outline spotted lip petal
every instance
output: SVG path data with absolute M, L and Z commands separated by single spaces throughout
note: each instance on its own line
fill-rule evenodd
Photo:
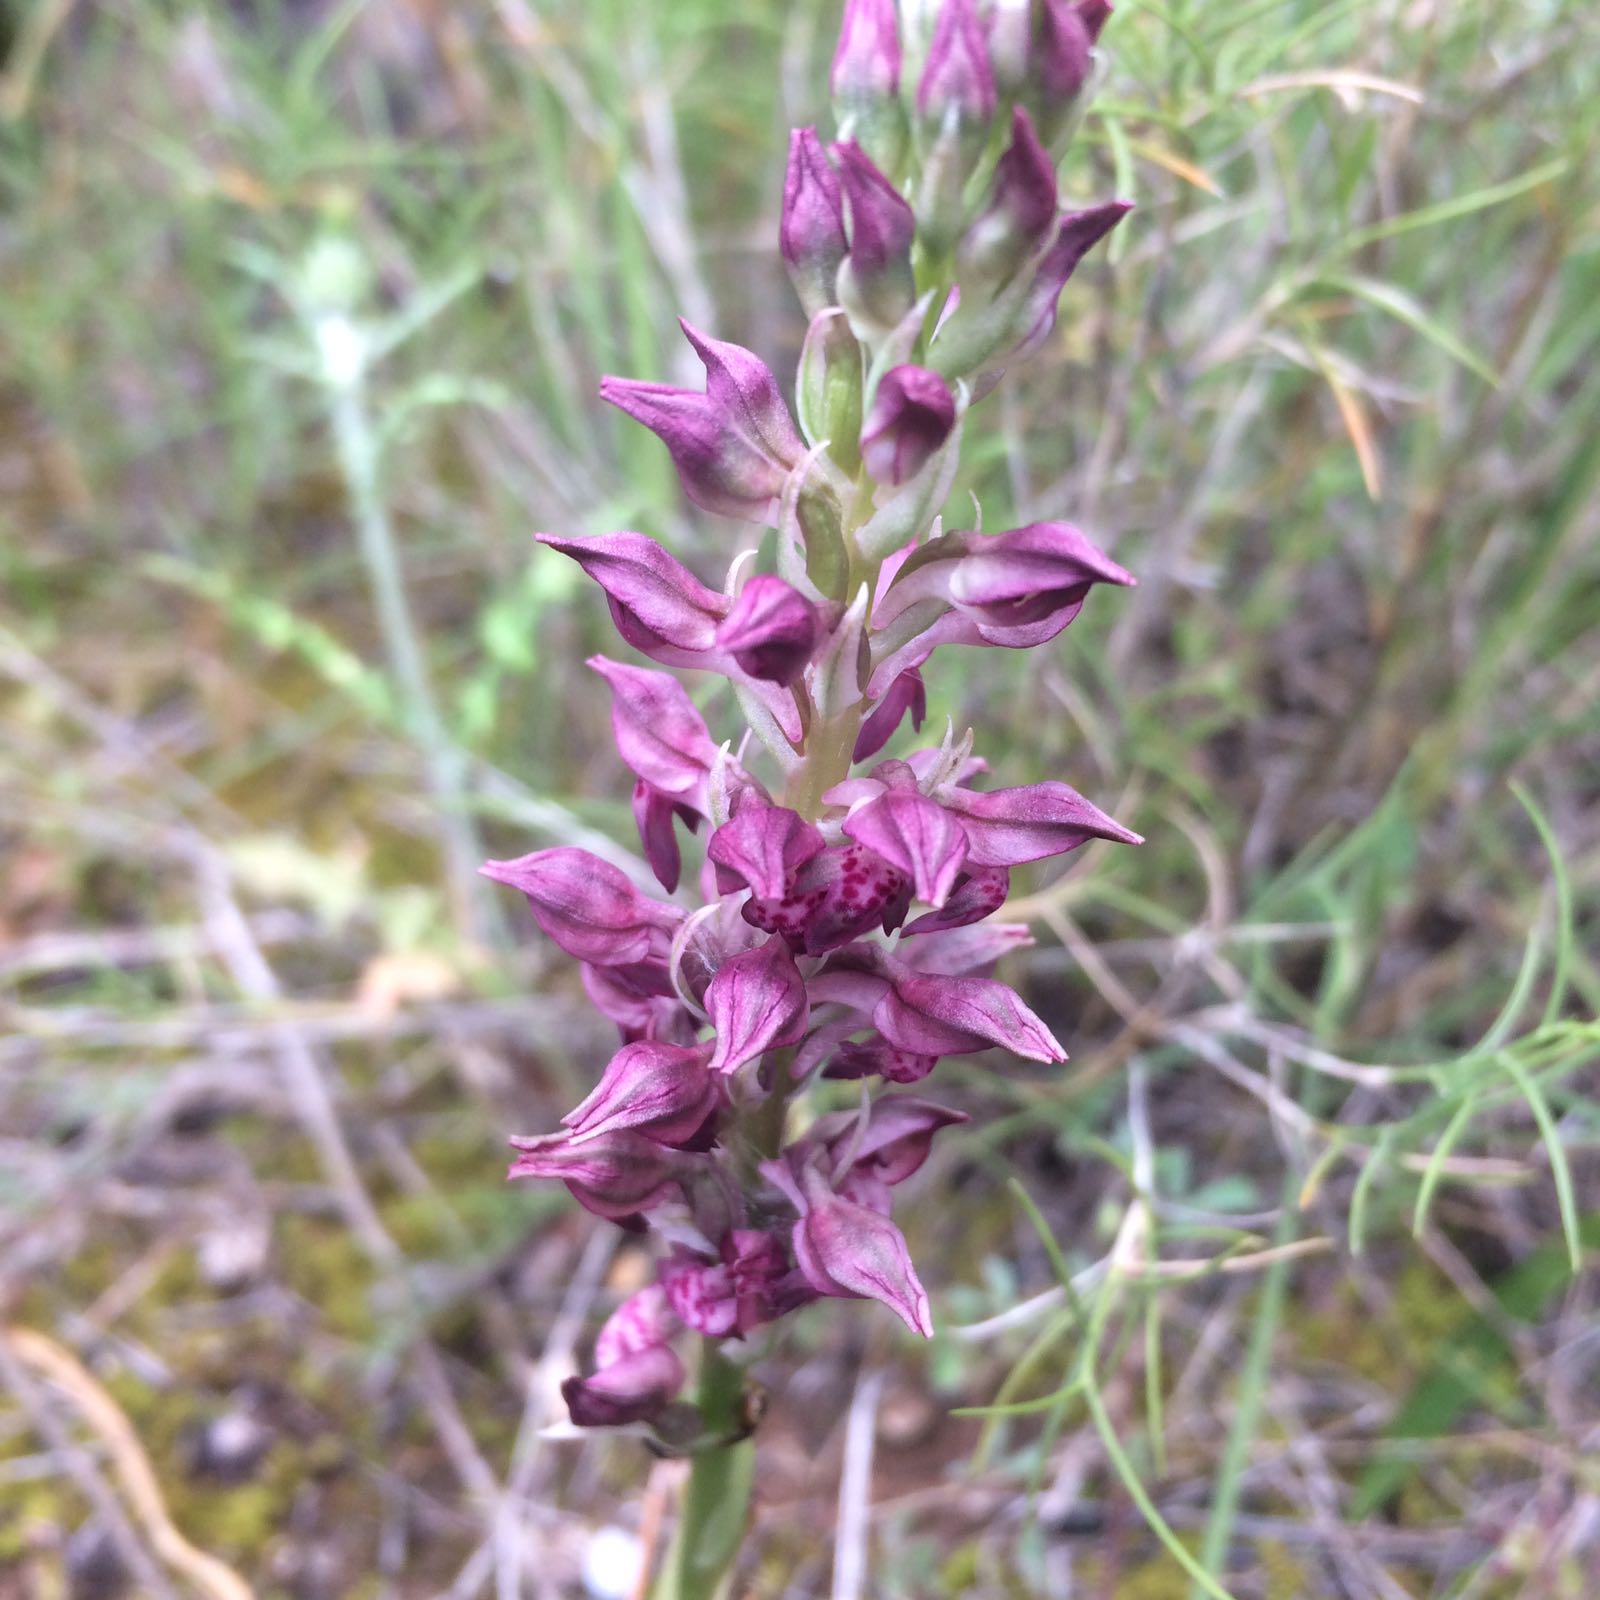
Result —
M 844 832 L 911 879 L 916 899 L 934 907 L 944 906 L 968 857 L 967 836 L 958 820 L 939 804 L 910 788 L 892 788 L 850 814 L 843 825 Z

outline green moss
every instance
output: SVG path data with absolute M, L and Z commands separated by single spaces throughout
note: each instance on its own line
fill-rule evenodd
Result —
M 336 1223 L 292 1213 L 278 1218 L 275 1233 L 276 1251 L 289 1285 L 319 1312 L 328 1329 L 353 1341 L 369 1342 L 378 1331 L 371 1303 L 372 1268 L 360 1245 Z

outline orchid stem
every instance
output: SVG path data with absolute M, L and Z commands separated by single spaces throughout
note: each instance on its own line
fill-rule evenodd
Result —
M 742 1370 L 723 1355 L 716 1341 L 703 1341 L 697 1401 L 708 1432 L 731 1440 L 693 1455 L 678 1528 L 650 1600 L 719 1600 L 725 1593 L 747 1528 L 754 1473 L 754 1445 L 750 1439 L 737 1437 L 744 1429 L 743 1409 L 744 1383 Z

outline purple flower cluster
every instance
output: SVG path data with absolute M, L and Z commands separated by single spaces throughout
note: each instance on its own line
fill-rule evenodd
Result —
M 775 530 L 773 572 L 754 571 L 745 551 L 714 590 L 642 533 L 540 538 L 599 584 L 621 639 L 652 663 L 726 678 L 749 729 L 736 744 L 717 739 L 676 676 L 600 656 L 589 663 L 610 685 L 615 745 L 634 778 L 633 805 L 645 857 L 665 895 L 642 892 L 624 872 L 576 848 L 548 848 L 483 870 L 524 893 L 543 932 L 579 963 L 591 1002 L 618 1027 L 622 1044 L 558 1133 L 517 1140 L 512 1176 L 559 1179 L 588 1210 L 634 1227 L 647 1219 L 665 1243 L 657 1281 L 624 1302 L 600 1333 L 594 1374 L 565 1386 L 578 1425 L 662 1424 L 687 1380 L 675 1343 L 682 1331 L 734 1340 L 819 1297 L 875 1298 L 923 1336 L 932 1332 L 928 1300 L 891 1213 L 894 1189 L 925 1163 L 935 1134 L 966 1117 L 913 1094 L 870 1090 L 921 1083 L 942 1057 L 998 1049 L 1044 1064 L 1066 1059 L 1050 1028 L 991 972 L 1001 956 L 1030 941 L 1025 927 L 988 921 L 1008 898 L 1011 868 L 1063 855 L 1092 839 L 1138 839 L 1063 782 L 989 788 L 970 734 L 883 757 L 906 721 L 919 731 L 927 711 L 921 668 L 939 644 L 1028 648 L 1049 642 L 1074 619 L 1093 585 L 1134 580 L 1067 522 L 1039 522 L 993 534 L 943 528 L 965 410 L 1053 329 L 1060 292 L 1084 253 L 1123 217 L 1123 203 L 1062 209 L 1052 147 L 1068 130 L 1108 8 L 1098 0 L 943 0 L 919 39 L 891 0 L 848 0 L 832 79 L 841 137 L 826 147 L 811 128 L 793 134 L 780 229 L 780 248 L 810 319 L 792 415 L 769 368 L 752 352 L 683 326 L 706 372 L 703 391 L 607 377 L 601 396 L 658 434 L 697 506 Z M 815 1115 L 808 1090 L 843 1079 L 861 1084 L 855 1108 Z M 684 835 L 705 831 L 694 904 L 679 896 Z

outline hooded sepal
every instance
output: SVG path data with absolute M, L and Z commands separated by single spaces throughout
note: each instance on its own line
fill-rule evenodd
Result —
M 785 939 L 770 936 L 762 945 L 724 961 L 706 989 L 705 1006 L 716 1035 L 709 1071 L 729 1075 L 771 1050 L 797 1043 L 805 1034 L 810 1017 L 806 986 Z
M 614 1133 L 577 1143 L 568 1131 L 539 1137 L 513 1137 L 510 1142 L 518 1152 L 507 1175 L 512 1179 L 529 1178 L 555 1179 L 564 1183 L 576 1201 L 592 1213 L 618 1222 L 650 1211 L 680 1195 L 681 1163 L 697 1159 L 679 1155 L 637 1132 Z
M 641 895 L 619 869 L 583 850 L 572 847 L 554 847 L 510 861 L 489 861 L 480 870 L 485 876 L 524 892 L 539 926 L 563 951 L 579 960 L 607 967 L 632 963 L 663 955 L 683 914 L 675 908 Z
M 657 1144 L 675 1148 L 692 1144 L 721 1104 L 720 1085 L 707 1069 L 708 1045 L 681 1046 L 653 1039 L 643 1039 L 623 1046 L 612 1058 L 595 1090 L 562 1120 L 577 1146 L 606 1135 L 627 1132 L 642 1134 Z

